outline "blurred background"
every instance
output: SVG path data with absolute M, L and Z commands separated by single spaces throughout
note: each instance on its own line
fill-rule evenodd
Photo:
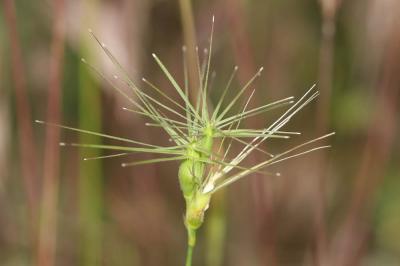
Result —
M 267 142 L 265 146 L 281 151 L 309 139 L 333 131 L 337 134 L 328 141 L 334 148 L 281 163 L 273 168 L 283 174 L 279 177 L 251 176 L 216 194 L 199 235 L 199 242 L 194 257 L 194 265 L 222 266 L 263 265 L 400 265 L 400 143 L 398 139 L 400 72 L 400 2 L 396 0 L 279 0 L 252 1 L 248 0 L 130 0 L 55 0 L 51 1 L 1 0 L 0 13 L 0 266 L 33 265 L 183 265 L 186 249 L 186 234 L 183 224 L 184 203 L 177 181 L 177 162 L 121 169 L 121 163 L 152 157 L 143 155 L 83 161 L 83 158 L 110 154 L 102 151 L 59 146 L 58 142 L 110 143 L 103 139 L 33 122 L 38 119 L 153 143 L 168 143 L 168 139 L 161 130 L 143 126 L 147 119 L 120 109 L 131 105 L 81 62 L 81 56 L 109 76 L 118 73 L 88 31 L 90 27 L 115 55 L 136 83 L 142 86 L 141 78 L 145 77 L 173 96 L 173 89 L 150 55 L 155 51 L 181 83 L 183 81 L 181 45 L 186 44 L 191 51 L 197 43 L 201 52 L 208 44 L 212 14 L 216 16 L 212 68 L 215 72 L 210 99 L 216 104 L 235 64 L 240 67 L 229 98 L 263 65 L 263 76 L 252 86 L 258 90 L 252 102 L 255 106 L 290 96 L 300 96 L 315 82 L 321 93 L 320 97 L 292 120 L 286 129 L 304 132 L 288 141 Z M 260 128 L 278 117 L 278 111 L 248 119 L 246 126 Z

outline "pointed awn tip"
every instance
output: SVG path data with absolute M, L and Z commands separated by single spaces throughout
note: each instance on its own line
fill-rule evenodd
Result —
M 39 120 L 34 120 L 35 123 L 43 124 L 46 122 Z
M 333 132 L 329 133 L 321 137 L 322 138 L 326 138 L 332 136 L 336 134 L 336 132 Z

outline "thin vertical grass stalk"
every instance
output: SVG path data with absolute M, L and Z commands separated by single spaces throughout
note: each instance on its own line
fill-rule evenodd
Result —
M 55 258 L 57 238 L 57 219 L 59 183 L 59 148 L 58 144 L 60 140 L 60 129 L 48 127 L 46 131 L 46 136 L 45 151 L 43 173 L 43 184 L 40 214 L 39 233 L 39 237 L 37 259 L 37 265 L 48 266 L 55 265 Z M 64 52 L 65 18 L 64 7 L 64 0 L 58 0 L 54 2 L 54 18 L 49 75 L 49 84 L 47 112 L 47 119 L 56 123 L 60 121 L 61 114 L 60 113 L 62 82 L 62 76 Z
M 318 104 L 317 121 L 317 125 L 318 133 L 327 130 L 330 107 L 330 100 L 332 92 L 333 71 L 334 47 L 334 43 L 336 31 L 336 15 L 340 6 L 341 0 L 319 0 L 320 4 L 322 17 L 319 62 L 318 79 L 320 88 L 324 93 Z
M 256 69 L 256 64 L 255 60 L 257 55 L 252 48 L 249 26 L 249 19 L 248 15 L 253 13 L 251 6 L 240 0 L 233 0 L 229 1 L 224 1 L 223 8 L 228 11 L 227 21 L 232 31 L 229 40 L 235 62 L 241 66 L 241 73 L 237 80 L 242 84 L 246 81 L 246 77 Z M 271 228 L 275 227 L 275 216 L 274 205 L 271 203 L 273 195 L 268 188 L 272 185 L 271 180 L 256 179 L 251 184 L 252 195 L 249 197 L 255 204 L 255 213 L 260 213 L 260 219 L 263 223 L 257 223 L 255 227 L 250 230 L 256 234 L 263 230 L 261 224 L 267 224 Z M 278 255 L 275 249 L 277 245 L 277 240 L 275 235 L 271 232 L 267 237 L 260 239 L 264 248 L 262 253 L 256 252 L 262 261 L 270 266 L 277 266 Z M 263 158 L 258 154 L 254 154 L 248 159 L 256 162 Z M 256 120 L 251 118 L 245 122 L 248 127 L 256 124 Z M 262 104 L 263 100 L 257 97 L 251 106 L 256 106 Z M 268 6 L 270 3 L 263 1 Z
M 79 165 L 79 224 L 80 240 L 79 251 L 81 265 L 86 266 L 101 264 L 102 245 L 102 224 L 103 202 L 102 161 L 98 160 L 87 163 L 81 161 Z M 101 93 L 98 85 L 89 69 L 80 63 L 79 68 L 79 95 L 78 93 L 79 124 L 81 128 L 90 128 L 97 131 L 101 131 L 102 125 L 101 116 L 102 118 Z M 85 15 L 83 23 L 87 25 L 95 25 L 97 13 L 99 9 L 98 4 L 98 0 L 83 1 L 83 10 L 85 10 Z M 91 60 L 95 58 L 93 53 L 85 31 L 81 35 L 80 51 L 83 56 Z M 101 137 L 91 134 L 81 134 L 79 138 L 79 142 L 88 142 L 99 145 L 101 144 Z M 80 148 L 79 152 L 82 157 L 98 157 L 102 155 L 101 151 L 97 150 L 88 151 Z
M 181 16 L 183 33 L 184 43 L 184 48 L 186 53 L 186 57 L 187 61 L 185 62 L 187 65 L 186 72 L 188 85 L 191 89 L 191 93 L 189 97 L 193 102 L 196 100 L 196 96 L 201 85 L 201 78 L 198 74 L 198 70 L 197 63 L 198 65 L 197 54 L 198 50 L 196 44 L 196 39 L 194 19 L 192 5 L 192 0 L 179 0 L 180 12 Z
M 334 257 L 330 257 L 333 265 L 361 265 L 362 261 L 365 256 L 365 240 L 369 235 L 369 225 L 363 225 L 363 221 L 371 219 L 374 215 L 372 206 L 375 205 L 375 197 L 385 180 L 386 166 L 394 157 L 396 150 L 396 143 L 398 135 L 396 130 L 399 124 L 398 115 L 400 108 L 398 100 L 400 95 L 399 80 L 400 61 L 398 59 L 400 56 L 400 34 L 398 30 L 398 24 L 393 21 L 388 32 L 388 38 L 384 40 L 385 50 L 383 56 L 382 69 L 377 85 L 373 93 L 376 97 L 373 110 L 367 131 L 367 138 L 364 142 L 360 156 L 360 160 L 357 171 L 354 177 L 354 183 L 351 194 L 350 202 L 345 214 L 344 218 L 337 230 L 338 233 L 337 240 L 333 243 Z M 393 3 L 386 8 L 395 8 L 397 3 Z M 397 15 L 400 11 L 396 9 Z
M 322 17 L 321 32 L 319 58 L 318 77 L 318 81 L 320 89 L 323 93 L 321 98 L 318 102 L 316 116 L 316 133 L 320 134 L 327 131 L 329 127 L 329 123 L 332 89 L 333 85 L 334 47 L 336 28 L 336 19 L 338 10 L 341 4 L 341 0 L 319 0 Z M 316 179 L 314 193 L 315 211 L 314 220 L 315 228 L 315 251 L 314 259 L 318 265 L 322 265 L 326 264 L 328 250 L 327 230 L 325 213 L 326 205 L 326 183 L 324 176 L 328 163 L 326 153 L 322 153 L 315 157 L 315 177 Z
M 31 122 L 31 107 L 28 95 L 25 70 L 23 62 L 19 36 L 18 37 L 17 20 L 17 16 L 14 1 L 12 0 L 4 0 L 3 2 L 5 21 L 8 31 L 8 35 L 10 43 L 12 76 L 13 78 L 15 93 L 18 135 L 19 143 L 19 149 L 21 160 L 21 168 L 28 209 L 28 215 L 31 219 L 31 221 L 36 221 L 37 217 L 38 198 L 37 177 L 37 157 L 36 150 Z M 36 231 L 34 224 L 32 231 Z M 31 238 L 35 238 L 34 233 Z
M 226 229 L 227 223 L 227 214 L 226 210 L 227 206 L 226 197 L 226 192 L 224 190 L 214 196 L 213 203 L 213 207 L 209 210 L 208 218 L 205 229 L 206 240 L 205 265 L 208 266 L 219 266 L 223 264 L 224 253 L 227 228 Z
M 232 81 L 239 68 L 235 67 L 221 96 L 214 109 L 207 95 L 210 88 L 211 59 L 214 21 L 213 16 L 208 51 L 204 63 L 197 65 L 198 78 L 201 82 L 194 103 L 189 96 L 193 90 L 187 82 L 187 65 L 184 60 L 184 69 L 185 81 L 182 87 L 157 55 L 153 54 L 154 60 L 179 96 L 177 100 L 171 98 L 155 85 L 146 79 L 142 80 L 147 89 L 142 89 L 136 81 L 132 81 L 107 46 L 98 39 L 91 30 L 90 33 L 115 66 L 116 73 L 111 74 L 111 78 L 104 74 L 84 59 L 81 61 L 125 98 L 132 107 L 123 110 L 136 113 L 153 122 L 144 125 L 158 127 L 164 131 L 169 139 L 169 145 L 156 145 L 135 140 L 108 135 L 94 131 L 47 123 L 50 126 L 56 126 L 82 133 L 86 135 L 106 138 L 121 143 L 109 145 L 94 143 L 63 143 L 59 145 L 109 151 L 111 153 L 86 159 L 99 159 L 125 156 L 134 153 L 153 153 L 155 158 L 139 161 L 122 163 L 123 167 L 135 166 L 145 164 L 178 161 L 179 165 L 177 176 L 186 206 L 184 217 L 184 223 L 187 233 L 187 254 L 185 262 L 186 266 L 192 265 L 197 232 L 204 223 L 205 214 L 210 205 L 212 196 L 222 189 L 254 173 L 278 177 L 282 174 L 265 171 L 270 166 L 319 150 L 329 148 L 329 145 L 318 145 L 317 143 L 333 135 L 334 133 L 325 134 L 279 153 L 274 153 L 263 148 L 264 142 L 268 140 L 286 140 L 301 133 L 284 130 L 284 126 L 290 122 L 292 118 L 319 95 L 314 84 L 301 98 L 290 97 L 254 108 L 248 107 L 255 93 L 254 88 L 244 105 L 238 105 L 238 100 L 243 93 L 251 88 L 263 71 L 262 66 L 238 92 L 234 98 L 229 100 L 225 97 L 226 91 L 231 89 Z M 249 117 L 263 114 L 271 109 L 287 108 L 272 124 L 259 129 L 243 128 L 242 121 Z M 268 158 L 249 166 L 243 163 L 249 155 L 257 152 Z M 148 91 L 156 93 L 159 97 L 153 96 Z M 239 153 L 233 146 L 240 147 Z M 238 109 L 236 114 L 231 112 Z M 183 51 L 185 59 L 185 49 Z

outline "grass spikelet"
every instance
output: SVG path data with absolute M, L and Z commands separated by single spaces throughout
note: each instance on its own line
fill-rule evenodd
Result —
M 239 113 L 230 114 L 241 97 L 253 84 L 263 71 L 262 66 L 237 93 L 231 101 L 226 100 L 227 91 L 232 89 L 232 83 L 239 68 L 235 66 L 220 97 L 213 109 L 210 105 L 210 101 L 207 96 L 210 88 L 210 76 L 212 65 L 212 46 L 214 22 L 213 18 L 209 47 L 206 51 L 204 64 L 198 63 L 198 77 L 200 81 L 200 88 L 193 89 L 189 87 L 186 57 L 186 47 L 182 48 L 183 58 L 184 82 L 183 87 L 179 84 L 159 57 L 154 52 L 152 55 L 156 63 L 179 96 L 179 100 L 173 99 L 145 77 L 141 80 L 146 89 L 141 89 L 136 82 L 132 81 L 112 53 L 95 35 L 90 29 L 90 33 L 114 65 L 118 74 L 113 74 L 114 79 L 110 79 L 83 59 L 82 62 L 86 64 L 102 79 L 123 96 L 132 106 L 123 108 L 123 110 L 139 114 L 150 120 L 144 126 L 159 127 L 168 135 L 171 142 L 171 146 L 162 146 L 72 127 L 36 121 L 38 123 L 114 140 L 120 142 L 120 145 L 105 145 L 85 143 L 60 143 L 61 146 L 69 146 L 109 150 L 114 152 L 108 155 L 84 159 L 89 160 L 121 157 L 134 153 L 150 153 L 156 155 L 155 158 L 139 161 L 122 163 L 123 168 L 147 164 L 180 161 L 177 173 L 181 190 L 186 203 L 184 222 L 188 236 L 188 253 L 185 265 L 191 265 L 192 252 L 196 243 L 196 233 L 203 223 L 206 211 L 209 207 L 212 195 L 218 191 L 254 173 L 279 176 L 281 173 L 271 173 L 264 170 L 270 166 L 312 152 L 331 147 L 326 145 L 318 145 L 317 142 L 334 135 L 332 133 L 316 138 L 282 152 L 274 154 L 263 149 L 262 144 L 268 139 L 288 139 L 301 133 L 287 131 L 283 129 L 295 115 L 316 98 L 319 94 L 314 84 L 301 98 L 289 97 L 250 109 L 246 108 L 254 95 L 254 89 Z M 271 124 L 262 129 L 242 128 L 241 123 L 244 119 L 278 108 L 283 109 L 282 114 Z M 258 152 L 264 155 L 267 159 L 254 165 L 246 166 L 243 162 L 252 152 Z M 122 89 L 117 81 L 128 87 L 134 98 Z M 235 154 L 231 148 L 235 143 L 243 147 Z M 198 91 L 195 102 L 191 101 L 190 91 Z M 146 92 L 152 89 L 159 97 L 155 98 Z

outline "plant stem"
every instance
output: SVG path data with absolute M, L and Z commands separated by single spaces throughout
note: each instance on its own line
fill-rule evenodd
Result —
M 187 251 L 186 261 L 185 266 L 191 266 L 192 264 L 192 260 L 193 248 L 195 247 L 188 244 Z
M 187 253 L 185 266 L 191 266 L 192 264 L 192 260 L 193 250 L 195 246 L 196 240 L 196 230 L 191 228 L 187 227 L 188 236 L 188 240 Z
M 103 238 L 102 233 L 102 217 L 104 208 L 103 201 L 102 162 L 98 160 L 87 163 L 81 160 L 79 166 L 79 215 L 80 219 L 79 228 L 79 233 L 80 265 L 85 266 L 100 265 L 102 257 Z M 88 67 L 83 64 L 79 64 L 79 92 L 78 96 L 79 120 L 79 124 L 80 128 L 90 128 L 96 131 L 101 131 L 102 123 L 101 91 L 98 84 L 89 71 Z M 99 0 L 91 0 L 89 1 L 84 1 L 83 9 L 85 14 L 82 24 L 92 26 L 96 25 L 99 6 Z M 81 56 L 92 62 L 96 62 L 96 57 L 89 45 L 86 30 L 81 34 L 80 50 Z M 85 143 L 101 144 L 101 139 L 97 136 L 81 134 L 79 138 L 80 142 Z M 96 157 L 101 155 L 101 152 L 95 150 L 89 151 L 80 149 L 80 157 Z
M 20 162 L 25 192 L 26 193 L 27 205 L 29 208 L 29 216 L 32 221 L 36 221 L 38 197 L 37 160 L 36 147 L 33 134 L 31 114 L 31 106 L 28 93 L 26 78 L 25 68 L 17 24 L 17 16 L 14 0 L 7 0 L 3 2 L 2 0 L 4 16 L 9 39 L 11 62 L 11 67 L 14 84 L 16 107 L 16 118 L 19 142 Z M 32 236 L 33 240 L 36 236 Z M 33 227 L 32 232 L 35 230 Z
M 40 206 L 40 216 L 38 232 L 37 257 L 36 265 L 49 266 L 56 265 L 57 239 L 57 222 L 59 198 L 59 174 L 60 156 L 59 152 L 60 128 L 54 127 L 47 127 L 46 132 L 45 145 L 41 199 Z M 63 73 L 64 49 L 65 27 L 65 0 L 58 0 L 53 2 L 54 18 L 49 69 L 48 101 L 47 106 L 47 120 L 55 123 L 59 123 L 61 116 L 61 105 Z
M 226 218 L 226 191 L 222 190 L 213 197 L 213 208 L 210 208 L 208 216 L 208 222 L 205 229 L 206 250 L 205 255 L 205 266 L 221 266 L 223 263 L 223 256 L 225 247 L 226 231 L 227 231 L 226 227 L 227 223 Z
M 180 0 L 179 2 L 181 15 L 183 32 L 184 42 L 188 52 L 187 57 L 189 85 L 191 92 L 189 96 L 191 100 L 195 103 L 196 101 L 197 89 L 201 86 L 199 76 L 198 76 L 196 59 L 197 55 L 196 48 L 196 42 L 197 44 L 196 38 L 194 22 L 194 18 L 192 6 L 192 0 Z

